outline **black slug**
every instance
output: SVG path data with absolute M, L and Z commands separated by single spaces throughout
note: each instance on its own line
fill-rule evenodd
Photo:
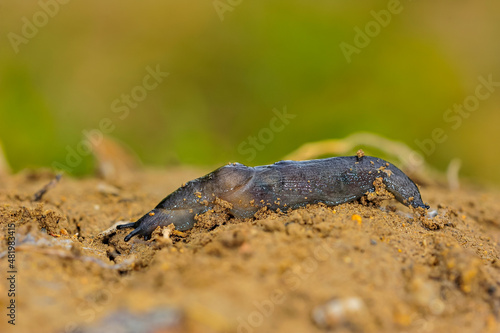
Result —
M 126 242 L 136 235 L 142 235 L 146 241 L 157 226 L 166 226 L 173 223 L 176 229 L 182 231 L 192 228 L 195 222 L 195 216 L 212 209 L 217 197 L 232 204 L 230 212 L 233 216 L 244 218 L 252 217 L 259 209 L 265 206 L 274 211 L 292 209 L 315 203 L 322 203 L 331 206 L 356 200 L 368 193 L 375 191 L 374 181 L 380 176 L 387 189 L 400 202 L 408 206 L 430 208 L 422 202 L 420 193 L 414 182 L 398 168 L 382 159 L 358 154 L 358 156 L 340 157 L 303 161 L 280 161 L 270 165 L 251 167 L 236 163 L 226 165 L 204 176 L 189 182 L 166 197 L 152 210 L 133 223 L 119 225 L 116 229 L 136 228 L 124 238 Z

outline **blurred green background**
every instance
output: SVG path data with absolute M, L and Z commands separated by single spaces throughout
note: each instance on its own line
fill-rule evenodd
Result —
M 495 0 L 475 1 L 394 1 L 236 1 L 67 1 L 45 0 L 29 3 L 7 0 L 0 2 L 0 138 L 9 162 L 15 171 L 28 167 L 51 166 L 56 161 L 64 164 L 68 147 L 76 147 L 82 139 L 82 131 L 97 128 L 103 118 L 110 118 L 115 129 L 108 134 L 131 146 L 145 164 L 162 166 L 181 163 L 214 166 L 232 161 L 255 165 L 274 162 L 306 142 L 343 137 L 355 131 L 367 131 L 405 142 L 417 151 L 422 152 L 415 140 L 430 139 L 434 128 L 442 128 L 447 136 L 425 160 L 442 171 L 452 158 L 460 158 L 464 162 L 461 174 L 483 184 L 500 183 L 498 144 L 500 140 L 500 86 L 454 129 L 443 117 L 446 111 L 475 93 L 479 75 L 500 83 L 499 2 Z M 113 111 L 112 103 L 142 84 L 148 66 L 170 74 L 125 116 Z M 364 31 L 371 21 L 369 44 L 352 54 L 350 64 L 339 46 L 343 42 L 355 46 L 356 27 Z M 275 112 L 285 108 L 294 118 L 270 139 L 268 129 Z M 397 5 L 399 10 L 385 26 L 373 24 L 374 14 Z M 92 173 L 92 158 L 88 156 L 71 171 L 76 175 Z M 247 152 L 252 145 L 248 138 L 260 133 L 266 141 L 253 155 Z M 25 25 L 35 24 L 35 32 Z

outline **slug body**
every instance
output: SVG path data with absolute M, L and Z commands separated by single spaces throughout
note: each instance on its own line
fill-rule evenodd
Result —
M 415 183 L 398 168 L 384 160 L 368 156 L 350 156 L 304 161 L 280 161 L 270 165 L 251 167 L 236 163 L 226 165 L 204 176 L 189 182 L 166 197 L 152 210 L 135 222 L 118 226 L 118 229 L 134 227 L 133 231 L 124 238 L 126 242 L 136 235 L 142 235 L 146 241 L 150 238 L 152 233 L 157 226 L 166 226 L 173 223 L 176 229 L 182 231 L 192 228 L 195 223 L 195 216 L 213 208 L 218 198 L 228 202 L 232 205 L 230 213 L 236 217 L 246 218 L 251 217 L 260 209 L 265 206 L 274 211 L 293 209 L 315 203 L 322 203 L 331 206 L 356 200 L 369 192 L 375 191 L 374 180 L 381 177 L 386 189 L 393 194 L 398 201 L 408 206 L 430 208 L 422 202 L 420 193 Z

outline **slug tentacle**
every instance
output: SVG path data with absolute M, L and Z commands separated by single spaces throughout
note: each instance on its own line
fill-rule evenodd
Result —
M 417 186 L 398 168 L 384 160 L 368 156 L 350 156 L 306 161 L 280 161 L 271 165 L 250 167 L 237 163 L 226 165 L 204 176 L 187 183 L 163 199 L 155 208 L 135 222 L 119 226 L 118 230 L 131 227 L 136 228 L 125 238 L 126 242 L 136 235 L 142 235 L 147 241 L 157 226 L 166 226 L 173 223 L 177 230 L 186 230 L 194 227 L 196 214 L 201 214 L 213 208 L 218 198 L 228 202 L 232 205 L 230 211 L 235 217 L 250 218 L 262 207 L 267 207 L 272 210 L 282 210 L 293 209 L 313 203 L 323 203 L 330 206 L 357 200 L 367 193 L 375 191 L 374 180 L 381 178 L 387 189 L 400 202 L 408 206 L 429 208 L 422 200 Z

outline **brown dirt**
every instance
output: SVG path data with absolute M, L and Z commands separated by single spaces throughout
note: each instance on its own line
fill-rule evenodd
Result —
M 0 256 L 2 280 L 7 276 L 6 235 L 9 223 L 15 223 L 16 241 L 16 327 L 9 325 L 5 315 L 8 302 L 6 282 L 0 285 L 0 304 L 3 309 L 0 332 L 111 332 L 121 325 L 127 326 L 131 332 L 260 332 L 396 332 L 500 332 L 500 192 L 469 188 L 452 192 L 443 186 L 429 184 L 421 189 L 424 200 L 439 211 L 433 219 L 416 219 L 406 207 L 394 201 L 385 201 L 380 209 L 377 199 L 331 207 L 316 205 L 284 214 L 260 211 L 254 219 L 240 220 L 230 219 L 222 208 L 200 218 L 198 226 L 184 233 L 168 229 L 156 233 L 152 241 L 135 238 L 127 244 L 123 240 L 129 229 L 98 236 L 117 221 L 135 220 L 184 182 L 202 175 L 207 171 L 179 168 L 165 171 L 139 171 L 113 185 L 91 177 L 79 180 L 65 177 L 38 202 L 31 202 L 32 196 L 55 176 L 48 171 L 26 172 L 0 179 Z

